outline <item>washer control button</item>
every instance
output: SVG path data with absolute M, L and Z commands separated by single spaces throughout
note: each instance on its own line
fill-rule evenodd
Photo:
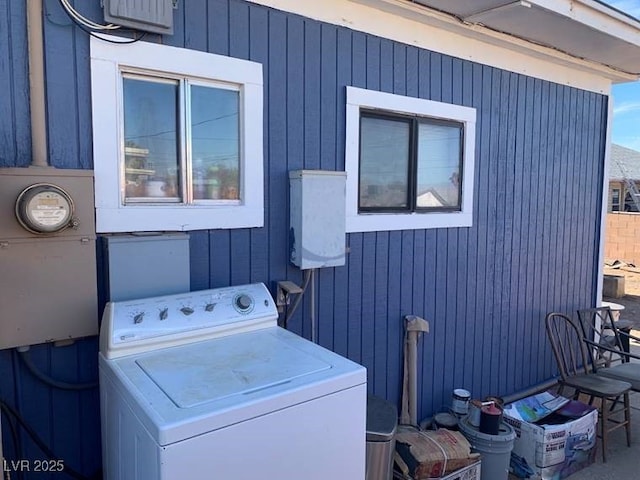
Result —
M 253 301 L 251 297 L 250 296 L 245 294 L 240 294 L 242 295 L 237 296 L 235 300 L 236 307 L 241 311 L 244 312 L 248 311 L 252 306 L 253 305 Z

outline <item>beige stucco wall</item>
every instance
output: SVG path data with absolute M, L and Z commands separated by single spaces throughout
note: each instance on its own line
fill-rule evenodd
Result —
M 608 213 L 606 223 L 605 252 L 604 256 L 606 261 L 618 260 L 640 266 L 640 213 Z

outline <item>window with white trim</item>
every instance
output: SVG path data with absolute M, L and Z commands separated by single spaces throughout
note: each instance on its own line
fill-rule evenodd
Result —
M 347 231 L 352 232 L 472 226 L 472 217 L 476 111 L 472 108 L 351 87 L 347 87 L 347 112 L 345 168 L 347 172 Z
M 96 221 L 97 232 L 178 231 L 205 229 L 258 227 L 263 225 L 263 112 L 262 65 L 253 62 L 196 51 L 142 42 L 119 46 L 91 38 L 91 63 Z

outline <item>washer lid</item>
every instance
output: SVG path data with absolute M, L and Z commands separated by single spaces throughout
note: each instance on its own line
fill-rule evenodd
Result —
M 236 395 L 245 395 L 275 386 L 288 383 L 295 379 L 330 369 L 332 365 L 291 346 L 274 336 L 262 336 L 259 342 L 248 342 L 244 335 L 229 336 L 222 342 L 215 343 L 203 342 L 192 344 L 176 349 L 169 349 L 139 358 L 136 363 L 167 396 L 178 408 L 190 408 Z
M 101 389 L 112 388 L 125 402 L 159 445 L 165 446 L 233 425 L 313 401 L 320 401 L 327 396 L 356 387 L 360 389 L 367 384 L 365 368 L 324 348 L 279 327 L 275 326 L 108 360 L 101 352 L 100 357 Z

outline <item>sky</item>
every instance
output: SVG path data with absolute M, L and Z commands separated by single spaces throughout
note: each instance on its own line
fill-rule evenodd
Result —
M 640 81 L 629 83 L 619 84 L 613 85 L 614 113 L 612 135 L 612 142 L 616 144 L 620 145 L 640 151 Z M 640 20 L 640 0 L 604 0 L 604 2 Z

